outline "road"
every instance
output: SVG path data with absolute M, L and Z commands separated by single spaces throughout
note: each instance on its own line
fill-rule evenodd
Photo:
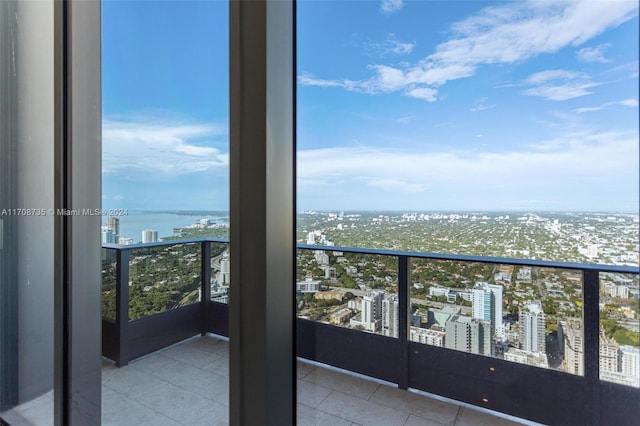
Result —
M 440 309 L 446 306 L 453 306 L 450 304 L 427 300 L 423 298 L 410 298 L 411 304 L 419 304 L 424 305 L 428 303 L 429 305 Z M 350 289 L 342 287 L 329 286 L 329 289 L 334 290 L 339 290 L 344 292 L 348 291 L 354 294 L 355 296 L 362 297 L 371 292 L 371 290 Z M 470 307 L 456 305 L 452 305 L 461 308 L 461 312 L 463 315 L 472 316 L 472 308 Z

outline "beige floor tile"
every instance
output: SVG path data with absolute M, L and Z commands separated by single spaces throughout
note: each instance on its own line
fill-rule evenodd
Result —
M 404 426 L 447 426 L 440 423 L 427 419 L 411 414 L 407 420 Z
M 301 404 L 297 404 L 297 426 L 352 426 L 352 422 L 338 417 L 309 407 Z
M 297 402 L 313 408 L 317 407 L 332 391 L 332 390 L 323 386 L 307 382 L 303 380 L 297 380 Z
M 137 398 L 138 402 L 182 424 L 189 425 L 214 412 L 220 412 L 227 410 L 226 406 L 210 400 L 172 384 L 167 383 L 157 388 L 155 388 Z
M 316 367 L 313 365 L 302 361 L 298 361 L 297 364 L 297 378 L 299 379 L 303 378 L 312 372 Z
M 187 364 L 200 368 L 213 362 L 219 359 L 223 356 L 220 352 L 212 352 L 199 347 L 196 347 L 192 345 L 181 345 L 179 346 L 175 346 L 166 350 L 161 352 L 162 355 Z
M 301 380 L 313 383 L 363 399 L 369 399 L 380 385 L 374 382 L 357 377 L 348 375 L 332 370 L 320 368 L 316 368 Z
M 403 426 L 408 418 L 409 414 L 386 406 L 368 401 L 336 391 L 333 391 L 317 408 L 317 409 L 350 421 L 369 426 Z
M 400 389 L 382 385 L 376 391 L 369 400 L 378 403 L 401 410 L 438 423 L 446 425 L 453 425 L 458 413 L 459 407 L 449 403 L 426 397 Z
M 463 407 L 461 408 L 455 426 L 513 426 L 520 425 L 523 424 L 499 417 L 494 416 L 490 414 Z
M 164 424 L 167 425 L 180 425 L 168 417 L 157 412 L 122 394 L 115 392 L 108 388 L 103 387 L 102 396 L 102 426 L 134 426 Z
M 103 387 L 106 387 L 118 393 L 130 398 L 135 398 L 147 392 L 151 389 L 161 386 L 167 382 L 150 374 L 137 368 L 133 365 L 129 365 L 103 375 L 102 381 Z
M 228 357 L 225 355 L 212 362 L 202 367 L 204 370 L 213 372 L 220 375 L 227 377 L 229 376 L 229 362 Z

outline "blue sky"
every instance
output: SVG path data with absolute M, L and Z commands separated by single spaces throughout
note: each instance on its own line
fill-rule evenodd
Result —
M 366 210 L 638 210 L 639 179 L 638 150 L 638 5 L 636 1 L 522 1 L 500 2 L 460 1 L 301 1 L 298 6 L 298 209 Z M 103 206 L 137 209 L 228 209 L 228 8 L 223 1 L 177 1 L 117 2 L 103 2 Z

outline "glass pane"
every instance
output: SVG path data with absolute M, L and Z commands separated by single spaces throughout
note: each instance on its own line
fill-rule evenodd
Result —
M 296 291 L 297 299 L 298 317 L 335 325 L 397 338 L 399 331 L 397 258 L 392 256 L 384 256 L 357 254 L 326 250 L 298 250 Z
M 129 253 L 129 305 L 128 339 L 118 342 L 129 353 L 152 347 L 157 351 L 141 359 L 129 360 L 129 365 L 119 368 L 106 364 L 103 368 L 103 423 L 126 424 L 142 418 L 142 424 L 207 424 L 228 419 L 227 345 L 209 335 L 182 342 L 175 340 L 201 334 L 203 323 L 200 319 L 201 262 L 210 262 L 215 270 L 215 258 L 222 250 L 212 243 L 212 259 L 201 259 L 201 243 L 178 244 L 177 240 L 190 240 L 201 237 L 228 237 L 228 213 L 229 181 L 228 175 L 229 67 L 229 4 L 223 0 L 152 1 L 102 1 L 102 75 L 103 151 L 102 155 L 103 245 L 110 237 L 119 245 L 150 244 L 146 247 L 120 247 Z M 171 366 L 162 369 L 144 367 L 170 359 Z M 216 271 L 211 270 L 211 285 L 217 282 Z M 139 367 L 145 370 L 144 380 L 139 380 Z
M 156 247 L 130 249 L 129 284 L 129 320 L 135 320 L 200 301 L 200 262 L 201 256 L 199 244 L 181 244 Z
M 10 424 L 53 425 L 54 270 L 54 161 L 54 79 L 53 33 L 54 11 L 53 2 L 0 1 L 0 113 L 0 416 Z
M 583 376 L 582 273 L 568 270 L 466 262 L 413 259 L 411 263 L 411 303 L 410 340 L 417 342 L 506 360 L 538 367 L 556 369 Z
M 639 297 L 639 280 L 638 275 L 609 273 L 600 273 L 600 379 L 634 387 L 640 387 L 640 322 L 638 301 Z

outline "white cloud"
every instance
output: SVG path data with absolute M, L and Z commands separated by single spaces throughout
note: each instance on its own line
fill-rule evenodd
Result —
M 584 78 L 585 74 L 564 70 L 556 69 L 558 70 L 548 70 L 535 73 L 529 76 L 525 81 L 526 84 L 536 85 L 545 83 L 549 81 L 562 79 L 563 80 L 568 80 L 580 78 Z
M 638 3 L 634 1 L 517 1 L 498 7 L 488 7 L 471 16 L 452 25 L 452 38 L 436 46 L 435 51 L 417 63 L 393 67 L 381 64 L 370 65 L 373 74 L 369 79 L 357 81 L 319 80 L 307 75 L 299 81 L 303 84 L 325 87 L 341 87 L 347 90 L 375 94 L 399 92 L 409 97 L 416 93 L 425 93 L 424 88 L 432 90 L 450 81 L 472 76 L 481 65 L 520 63 L 537 55 L 554 53 L 568 46 L 579 46 L 598 35 L 631 19 L 638 15 Z M 554 100 L 562 100 L 585 95 L 595 83 L 579 82 L 572 84 L 563 84 L 555 86 L 532 88 L 527 94 Z M 434 95 L 420 98 L 430 101 L 434 100 Z
M 409 115 L 401 117 L 400 117 L 394 120 L 398 123 L 408 123 L 414 120 L 415 120 L 416 116 L 414 115 Z
M 639 104 L 639 103 L 638 99 L 634 99 L 633 98 L 624 100 L 618 102 L 619 105 L 625 106 L 633 108 L 638 108 Z
M 604 43 L 606 44 L 601 44 L 595 47 L 586 47 L 581 49 L 576 52 L 576 56 L 579 61 L 584 62 L 595 62 L 606 63 L 611 61 L 604 56 L 604 51 L 612 45 L 609 43 Z
M 366 53 L 371 56 L 379 57 L 403 55 L 410 54 L 416 45 L 416 41 L 410 42 L 399 41 L 394 33 L 390 33 L 384 41 L 380 42 L 368 42 L 363 44 L 365 52 Z
M 598 106 L 590 107 L 585 107 L 574 109 L 573 112 L 580 113 L 600 111 L 599 110 L 607 109 L 613 106 L 623 106 L 631 108 L 638 108 L 639 104 L 638 99 L 631 98 L 623 100 L 620 101 L 608 102 Z
M 386 149 L 376 149 L 368 147 L 349 147 L 302 150 L 298 152 L 298 168 L 299 190 L 303 193 L 313 193 L 320 181 L 323 187 L 349 187 L 363 184 L 389 193 L 401 191 L 412 193 L 424 192 L 436 188 L 448 190 L 467 186 L 472 183 L 476 188 L 507 188 L 552 187 L 559 193 L 577 185 L 629 182 L 638 182 L 638 130 L 625 132 L 592 133 L 584 131 L 563 134 L 552 140 L 542 141 L 539 145 L 516 151 L 498 152 L 462 151 L 432 152 Z
M 522 92 L 526 95 L 541 97 L 548 100 L 559 101 L 567 100 L 587 95 L 592 93 L 588 89 L 602 84 L 593 82 L 587 74 L 563 70 L 547 70 L 533 74 L 526 79 L 523 84 L 534 86 Z
M 404 95 L 418 99 L 424 100 L 428 102 L 432 102 L 436 101 L 437 90 L 429 88 L 423 87 L 417 87 L 419 88 L 414 88 L 407 91 Z
M 160 177 L 173 176 L 228 167 L 228 154 L 210 146 L 212 139 L 226 138 L 227 130 L 224 126 L 201 124 L 171 124 L 158 120 L 151 119 L 136 122 L 107 120 L 103 121 L 103 173 L 143 173 L 156 174 Z
M 492 108 L 496 106 L 494 105 L 487 105 L 486 103 L 487 99 L 488 98 L 485 97 L 475 100 L 474 105 L 470 110 L 472 112 L 477 112 L 487 110 Z
M 382 0 L 380 7 L 381 11 L 385 13 L 391 13 L 399 11 L 404 5 L 403 0 Z
M 337 80 L 328 80 L 318 79 L 307 73 L 303 73 L 302 75 L 298 76 L 298 83 L 302 85 L 308 86 L 329 87 L 345 87 L 344 83 Z

